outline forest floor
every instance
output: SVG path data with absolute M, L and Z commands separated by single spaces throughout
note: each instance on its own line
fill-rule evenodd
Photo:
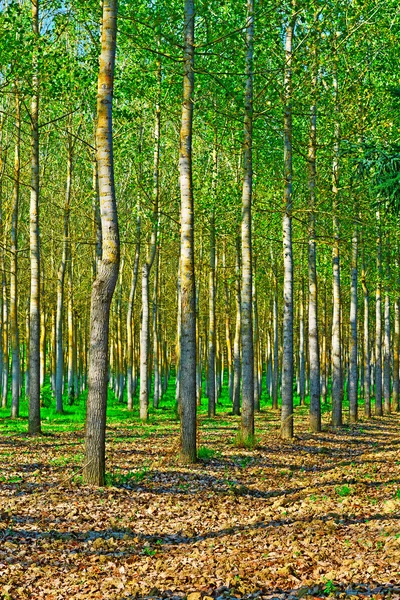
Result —
M 400 598 L 400 460 L 399 415 L 377 418 L 335 431 L 330 428 L 326 411 L 321 435 L 308 433 L 306 407 L 296 407 L 296 438 L 288 444 L 279 439 L 279 415 L 264 404 L 256 419 L 257 443 L 253 450 L 235 447 L 238 417 L 229 416 L 226 399 L 214 421 L 200 413 L 199 463 L 187 469 L 176 463 L 179 425 L 172 412 L 172 401 L 152 414 L 148 424 L 143 425 L 122 406 L 110 401 L 107 440 L 108 486 L 98 489 L 82 485 L 84 399 L 57 416 L 51 408 L 43 409 L 43 437 L 28 438 L 26 417 L 12 423 L 5 410 L 0 413 L 0 592 L 3 599 L 123 599 L 139 597 L 237 598 L 348 597 Z

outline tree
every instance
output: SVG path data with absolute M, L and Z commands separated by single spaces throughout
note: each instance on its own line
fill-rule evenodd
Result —
M 292 79 L 293 39 L 296 16 L 294 2 L 292 8 L 292 13 L 289 18 L 285 34 L 285 40 L 284 107 L 284 206 L 283 229 L 284 287 L 283 328 L 282 391 L 281 431 L 283 439 L 289 439 L 293 437 L 293 302 L 293 260 L 292 237 L 292 179 L 293 175 L 292 170 Z
M 180 385 L 179 389 L 181 418 L 181 460 L 186 463 L 192 463 L 196 461 L 197 454 L 196 447 L 196 295 L 194 261 L 194 211 L 192 169 L 192 140 L 193 118 L 194 84 L 194 55 L 195 51 L 194 38 L 195 8 L 193 0 L 185 0 L 184 11 L 184 26 L 183 95 L 180 138 L 180 154 L 179 158 L 181 205 L 180 285 L 181 324 L 180 341 Z
M 40 275 L 39 202 L 39 79 L 38 70 L 39 16 L 39 0 L 32 0 L 32 26 L 35 46 L 33 56 L 32 96 L 31 103 L 31 184 L 30 207 L 30 254 L 31 272 L 30 295 L 30 345 L 29 354 L 30 358 L 29 397 L 29 433 L 33 435 L 41 434 L 40 403 L 40 298 L 41 294 Z
M 245 72 L 246 76 L 244 126 L 243 159 L 242 217 L 241 232 L 242 275 L 241 290 L 241 329 L 242 351 L 242 403 L 241 436 L 244 441 L 249 440 L 254 434 L 254 367 L 253 312 L 252 302 L 253 286 L 252 235 L 252 217 L 251 213 L 252 203 L 253 171 L 252 161 L 253 127 L 253 63 L 254 41 L 254 0 L 247 0 L 246 45 L 246 59 Z
M 112 111 L 117 23 L 117 0 L 103 0 L 103 10 L 98 82 L 96 140 L 96 149 L 102 236 L 102 256 L 98 263 L 98 269 L 92 288 L 90 320 L 90 345 L 86 426 L 84 479 L 86 483 L 101 486 L 105 480 L 105 439 L 108 369 L 108 347 L 110 307 L 118 276 L 120 257 L 120 245 L 114 181 Z

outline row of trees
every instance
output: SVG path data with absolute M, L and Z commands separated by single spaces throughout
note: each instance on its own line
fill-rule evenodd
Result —
M 4 408 L 7 402 L 11 369 L 11 417 L 18 417 L 21 394 L 29 396 L 29 432 L 40 433 L 40 396 L 48 373 L 58 413 L 88 385 L 85 481 L 100 484 L 104 481 L 105 416 L 108 379 L 117 397 L 132 410 L 137 397 L 142 421 L 148 418 L 150 394 L 157 409 L 172 373 L 176 378 L 176 395 L 181 421 L 181 457 L 186 463 L 196 460 L 196 409 L 205 387 L 209 415 L 213 417 L 223 385 L 227 384 L 234 414 L 241 414 L 241 437 L 244 444 L 254 435 L 254 410 L 259 410 L 262 388 L 276 409 L 281 395 L 282 437 L 293 437 L 295 387 L 303 404 L 308 393 L 311 430 L 321 431 L 321 402 L 332 401 L 332 425 L 341 426 L 344 394 L 349 395 L 350 421 L 356 422 L 361 388 L 366 416 L 371 416 L 371 395 L 378 415 L 399 406 L 399 331 L 397 202 L 398 176 L 397 37 L 399 22 L 394 3 L 383 9 L 378 3 L 258 2 L 198 4 L 157 1 L 151 5 L 103 0 L 101 14 L 96 2 L 69 3 L 16 0 L 2 4 L 0 18 L 2 35 L 0 152 L 1 322 L 1 383 Z

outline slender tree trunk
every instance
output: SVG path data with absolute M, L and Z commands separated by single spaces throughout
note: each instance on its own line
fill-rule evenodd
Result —
M 196 442 L 196 411 L 197 407 L 196 394 L 196 295 L 194 263 L 194 209 L 192 179 L 192 142 L 194 83 L 194 29 L 195 13 L 194 0 L 185 0 L 184 9 L 184 65 L 182 114 L 180 138 L 180 157 L 179 161 L 180 175 L 181 205 L 181 248 L 180 261 L 181 295 L 180 369 L 180 381 L 181 441 L 181 460 L 185 463 L 194 463 L 197 457 Z
M 390 298 L 388 288 L 385 292 L 384 313 L 384 346 L 383 369 L 383 386 L 384 408 L 385 413 L 388 414 L 391 412 L 391 391 L 390 387 L 391 379 L 391 352 L 390 317 Z
M 241 304 L 240 267 L 240 240 L 238 236 L 236 239 L 236 261 L 235 270 L 236 274 L 235 289 L 236 318 L 235 327 L 233 354 L 233 415 L 240 415 L 240 393 L 241 371 L 241 355 L 240 351 L 241 321 Z
M 153 402 L 154 408 L 158 408 L 161 393 L 160 378 L 161 380 L 160 363 L 160 345 L 159 322 L 159 287 L 160 289 L 159 279 L 160 247 L 158 247 L 155 259 L 155 266 L 153 290 L 153 310 L 152 315 L 153 323 L 153 365 L 154 379 Z
M 251 438 L 254 434 L 254 355 L 252 301 L 253 286 L 252 281 L 252 218 L 251 214 L 252 206 L 252 196 L 253 178 L 252 155 L 253 105 L 253 59 L 254 37 L 254 0 L 247 0 L 246 48 L 246 70 L 245 106 L 244 127 L 243 160 L 242 218 L 241 233 L 242 266 L 241 309 L 242 370 L 242 401 L 241 424 L 241 437 L 245 441 Z
M 156 105 L 154 136 L 155 141 L 153 169 L 153 198 L 152 231 L 146 259 L 142 268 L 142 314 L 140 338 L 140 417 L 142 421 L 147 421 L 148 417 L 149 397 L 149 361 L 150 339 L 150 321 L 149 298 L 149 282 L 150 272 L 155 258 L 157 246 L 159 199 L 159 171 L 160 149 L 160 134 L 161 112 L 160 108 L 161 82 L 161 64 L 159 60 L 158 65 L 158 78 L 159 86 L 158 99 Z
M 375 339 L 375 412 L 377 416 L 383 416 L 382 397 L 382 325 L 381 292 L 382 268 L 382 250 L 381 233 L 380 216 L 378 211 L 377 214 L 377 276 L 376 299 Z
M 223 246 L 223 257 L 222 255 L 223 267 L 224 295 L 225 303 L 225 330 L 227 354 L 228 370 L 228 377 L 229 397 L 231 402 L 233 402 L 233 358 L 232 353 L 231 330 L 230 301 L 227 273 L 226 256 L 226 244 L 224 239 Z
M 21 132 L 20 107 L 20 99 L 17 91 L 15 96 L 16 106 L 16 131 L 14 173 L 14 184 L 11 211 L 11 235 L 10 258 L 10 329 L 12 360 L 12 398 L 11 417 L 15 418 L 19 417 L 20 379 L 20 359 L 19 338 L 18 315 L 18 283 L 17 279 L 18 273 L 18 233 L 19 199 L 20 175 L 20 154 Z
M 333 277 L 332 281 L 333 297 L 332 338 L 332 423 L 334 427 L 340 427 L 342 424 L 342 397 L 343 383 L 341 345 L 341 305 L 340 282 L 340 252 L 339 243 L 340 239 L 339 218 L 339 201 L 338 197 L 339 189 L 339 156 L 340 134 L 339 114 L 335 115 L 332 173 L 333 218 L 333 230 L 334 240 L 332 254 Z M 335 110 L 338 114 L 338 83 L 336 69 L 335 67 L 334 78 Z
M 260 386 L 259 375 L 260 365 L 259 367 L 260 359 L 260 351 L 259 347 L 260 341 L 259 325 L 258 304 L 257 290 L 254 277 L 253 279 L 253 322 L 254 366 L 254 410 L 258 412 L 260 411 Z M 256 269 L 255 265 L 254 267 L 255 271 Z
M 310 429 L 314 432 L 321 432 L 321 381 L 318 318 L 318 294 L 316 257 L 317 253 L 316 242 L 316 218 L 315 214 L 316 204 L 316 159 L 317 137 L 317 112 L 316 99 L 317 77 L 317 59 L 316 46 L 313 50 L 313 68 L 311 86 L 312 103 L 310 114 L 310 127 L 308 152 L 310 209 L 308 225 L 308 334 L 310 381 Z
M 131 284 L 128 302 L 127 317 L 127 321 L 126 325 L 127 329 L 127 346 L 126 350 L 127 372 L 127 407 L 129 411 L 133 410 L 133 399 L 135 391 L 133 367 L 134 367 L 134 332 L 133 317 L 134 303 L 137 284 L 140 253 L 141 221 L 139 207 L 136 224 L 136 242 L 135 253 Z
M 33 55 L 33 68 L 31 110 L 31 183 L 30 206 L 30 264 L 31 268 L 30 289 L 30 349 L 29 402 L 29 423 L 28 430 L 31 435 L 37 435 L 41 433 L 40 401 L 40 291 L 40 259 L 39 236 L 39 101 L 38 51 L 35 47 Z M 32 0 L 32 26 L 35 43 L 39 42 L 39 0 Z
M 3 146 L 4 126 L 5 115 L 4 111 L 0 111 L 0 240 L 3 240 L 4 229 L 3 228 L 3 180 L 5 169 L 6 152 Z M 0 293 L 0 394 L 1 390 L 3 367 L 4 361 L 2 340 L 4 323 L 3 322 L 3 314 L 2 293 Z M 0 273 L 4 273 L 4 248 L 0 248 Z
M 284 288 L 283 293 L 284 298 L 283 317 L 283 346 L 282 369 L 282 389 L 281 434 L 284 439 L 291 439 L 293 435 L 293 364 L 294 360 L 293 345 L 293 261 L 292 238 L 292 150 L 292 48 L 295 20 L 295 10 L 293 4 L 293 13 L 286 28 L 285 53 L 284 94 L 285 98 L 284 117 L 284 202 L 283 235 Z
M 50 356 L 51 386 L 53 393 L 55 396 L 56 388 L 56 363 L 57 365 L 56 356 L 56 352 L 57 348 L 56 343 L 56 313 L 53 307 L 51 314 L 51 352 Z
M 215 417 L 216 401 L 216 300 L 215 279 L 216 259 L 215 236 L 215 218 L 214 209 L 212 209 L 210 223 L 210 261 L 209 284 L 209 328 L 208 351 L 208 381 L 207 385 L 208 401 L 208 417 Z
M 57 281 L 57 300 L 56 323 L 56 407 L 57 413 L 63 413 L 63 400 L 62 396 L 63 392 L 64 354 L 63 331 L 64 303 L 64 290 L 65 276 L 68 260 L 70 260 L 69 235 L 70 206 L 72 179 L 72 146 L 71 139 L 68 139 L 67 172 L 64 211 L 63 234 L 63 245 L 61 262 L 58 270 Z
M 369 319 L 369 294 L 366 282 L 366 276 L 364 258 L 363 254 L 362 275 L 362 284 L 364 300 L 364 321 L 363 326 L 364 330 L 363 334 L 364 336 L 364 413 L 366 418 L 371 418 L 371 400 L 370 396 L 371 388 L 371 376 L 370 353 Z
M 386 235 L 386 255 L 385 290 L 384 313 L 384 338 L 383 373 L 383 386 L 384 410 L 386 414 L 390 414 L 391 410 L 391 332 L 390 309 L 390 297 L 389 293 L 390 275 L 390 241 L 389 234 Z
M 300 404 L 303 405 L 305 404 L 305 380 L 306 376 L 305 369 L 305 347 L 304 324 L 304 284 L 302 279 L 301 284 L 299 306 L 299 388 Z
M 278 407 L 279 376 L 279 334 L 278 311 L 278 300 L 277 277 L 275 272 L 274 275 L 273 304 L 272 310 L 273 312 L 273 361 L 272 384 L 272 409 L 277 411 Z
M 68 271 L 68 295 L 67 318 L 68 340 L 67 369 L 68 400 L 69 405 L 73 405 L 75 398 L 74 378 L 75 374 L 74 369 L 74 352 L 76 345 L 74 321 L 74 303 L 73 294 L 72 271 L 72 260 L 70 259 Z
M 399 298 L 396 298 L 394 305 L 394 328 L 393 351 L 393 379 L 392 402 L 392 410 L 398 412 L 399 410 L 399 355 L 400 333 L 400 303 Z
M 356 423 L 358 419 L 358 370 L 357 366 L 358 350 L 357 329 L 358 307 L 357 284 L 358 286 L 358 233 L 357 224 L 354 224 L 352 243 L 351 270 L 350 310 L 350 337 L 349 360 L 349 391 L 350 413 L 350 423 Z
M 89 384 L 87 404 L 84 480 L 88 484 L 103 485 L 105 478 L 105 437 L 108 367 L 108 345 L 110 306 L 118 275 L 120 256 L 120 245 L 114 183 L 112 131 L 112 104 L 117 24 L 117 7 L 116 0 L 103 0 L 103 11 L 98 83 L 96 140 L 102 237 L 102 257 L 98 264 L 97 275 L 92 287 L 90 331 Z
M 2 340 L 3 354 L 2 388 L 2 407 L 6 408 L 7 404 L 8 394 L 9 361 L 9 330 L 8 309 L 7 286 L 6 275 L 3 269 L 2 280 L 2 297 L 3 319 L 3 327 L 2 332 L 3 336 Z

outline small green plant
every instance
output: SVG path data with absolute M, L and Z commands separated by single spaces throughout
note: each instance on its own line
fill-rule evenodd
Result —
M 352 492 L 351 488 L 347 485 L 341 485 L 343 486 L 339 486 L 335 487 L 335 492 L 341 497 L 351 496 Z
M 148 556 L 155 556 L 156 552 L 157 551 L 148 546 L 145 546 L 142 550 L 142 554 Z
M 333 580 L 330 579 L 325 581 L 324 593 L 329 595 L 333 595 L 337 590 L 337 588 L 334 583 Z
M 206 447 L 207 446 L 201 446 L 198 450 L 198 458 L 204 460 L 210 459 L 215 457 L 216 453 L 214 449 Z
M 400 488 L 398 489 L 397 489 L 394 495 L 394 499 L 395 498 L 400 500 Z
M 311 494 L 310 497 L 310 501 L 315 502 L 318 500 L 317 496 L 315 494 Z
M 141 482 L 142 481 L 147 477 L 149 469 L 147 466 L 143 467 L 143 468 L 128 474 L 129 476 L 130 474 L 130 478 L 137 482 Z
M 238 432 L 233 442 L 235 447 L 242 449 L 246 449 L 253 450 L 257 445 L 257 441 L 254 435 L 251 435 L 244 437 L 241 431 L 238 431 Z
M 148 473 L 149 469 L 148 467 L 144 467 L 136 471 L 131 471 L 125 474 L 117 470 L 112 473 L 106 475 L 106 484 L 112 486 L 119 486 L 128 484 L 130 482 L 134 481 L 138 483 L 144 480 Z

